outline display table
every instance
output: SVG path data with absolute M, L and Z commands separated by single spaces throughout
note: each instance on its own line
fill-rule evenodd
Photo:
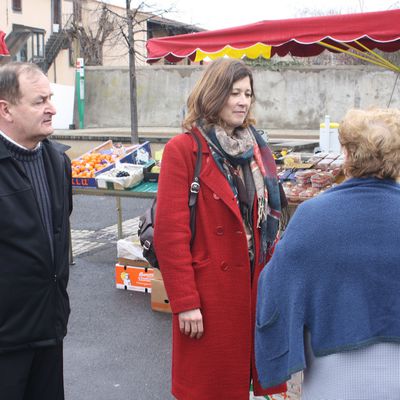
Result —
M 156 182 L 143 182 L 131 189 L 127 190 L 119 190 L 101 189 L 93 187 L 77 187 L 73 186 L 73 194 L 79 194 L 95 196 L 115 196 L 116 198 L 125 197 L 151 198 L 153 198 L 156 196 L 158 185 Z
M 116 201 L 117 220 L 118 232 L 118 239 L 121 239 L 123 235 L 122 224 L 122 216 L 121 197 L 134 198 L 155 198 L 156 196 L 158 186 L 157 182 L 143 182 L 131 189 L 127 190 L 118 190 L 100 189 L 93 187 L 77 187 L 73 186 L 72 191 L 73 195 L 103 196 L 111 196 L 115 197 Z M 69 256 L 71 265 L 73 262 L 73 258 L 72 239 L 70 233 L 70 254 Z

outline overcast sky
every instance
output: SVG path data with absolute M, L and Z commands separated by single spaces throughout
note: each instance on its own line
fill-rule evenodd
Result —
M 147 0 L 143 2 L 150 6 L 148 10 L 155 12 L 163 9 L 174 10 L 163 15 L 164 17 L 186 23 L 197 25 L 205 29 L 219 29 L 252 23 L 263 20 L 292 18 L 302 16 L 303 10 L 310 10 L 315 14 L 324 14 L 333 9 L 339 13 L 378 11 L 396 8 L 400 8 L 400 0 Z M 125 7 L 127 0 L 106 0 L 110 2 Z M 137 7 L 142 1 L 132 0 L 132 7 Z

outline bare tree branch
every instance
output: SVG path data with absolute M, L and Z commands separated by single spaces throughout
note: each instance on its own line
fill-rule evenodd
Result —
M 149 27 L 160 26 L 164 34 L 170 34 L 171 21 L 159 19 L 169 11 L 164 9 L 150 12 L 143 10 L 149 7 L 145 2 L 141 2 L 136 8 L 131 9 L 131 0 L 127 0 L 125 9 L 114 7 L 102 2 L 92 11 L 88 5 L 85 9 L 81 0 L 72 0 L 74 4 L 74 16 L 69 34 L 71 39 L 75 39 L 79 45 L 79 52 L 88 66 L 97 65 L 103 65 L 103 57 L 105 52 L 107 58 L 119 59 L 122 55 L 115 55 L 116 51 L 128 56 L 129 64 L 129 84 L 131 123 L 131 143 L 138 143 L 137 91 L 136 80 L 136 62 L 143 63 L 146 59 L 144 44 L 148 36 Z M 122 42 L 125 46 L 126 52 L 120 51 Z M 83 15 L 89 23 L 82 24 Z M 178 24 L 179 28 L 185 30 L 184 24 Z M 186 29 L 190 32 L 194 29 Z

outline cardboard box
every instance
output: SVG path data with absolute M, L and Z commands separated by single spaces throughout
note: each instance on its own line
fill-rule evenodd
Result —
M 152 268 L 148 262 L 144 260 L 129 259 L 129 258 L 118 257 L 118 264 L 122 265 L 123 266 L 129 266 L 145 268 Z
M 153 279 L 158 280 L 163 280 L 162 274 L 159 268 L 154 268 L 154 275 Z
M 153 269 L 144 267 L 135 267 L 124 265 L 117 263 L 115 266 L 115 271 L 116 287 L 120 289 L 139 291 L 143 292 L 150 293 L 152 289 L 152 280 L 154 276 Z
M 147 141 L 140 145 L 137 145 L 126 154 L 118 160 L 122 163 L 139 164 L 147 164 L 151 157 L 150 141 Z M 102 144 L 96 147 L 83 155 L 76 160 L 78 160 L 87 154 L 98 153 L 108 154 L 112 153 L 113 149 L 113 143 L 110 139 Z M 96 181 L 95 177 L 91 178 L 86 178 L 76 177 L 72 176 L 72 185 L 76 187 L 96 187 Z M 95 176 L 105 172 L 115 167 L 115 163 L 111 163 L 102 169 L 95 172 Z
M 152 279 L 151 284 L 151 307 L 153 311 L 165 312 L 170 313 L 172 312 L 167 294 L 165 290 L 164 284 L 163 280 L 157 279 Z M 159 271 L 158 269 L 154 269 L 154 271 Z

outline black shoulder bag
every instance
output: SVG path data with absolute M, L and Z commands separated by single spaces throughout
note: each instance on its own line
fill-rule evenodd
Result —
M 140 217 L 139 222 L 138 234 L 141 245 L 143 249 L 143 255 L 152 267 L 159 268 L 159 264 L 157 258 L 154 247 L 154 233 L 157 197 L 155 198 L 150 208 Z M 195 133 L 187 132 L 189 135 L 190 133 L 197 143 L 197 155 L 193 179 L 190 188 L 188 204 L 190 211 L 190 226 L 192 235 L 190 244 L 192 245 L 195 235 L 195 229 L 196 205 L 198 194 L 200 189 L 199 176 L 201 169 L 201 163 L 202 145 L 200 140 Z

